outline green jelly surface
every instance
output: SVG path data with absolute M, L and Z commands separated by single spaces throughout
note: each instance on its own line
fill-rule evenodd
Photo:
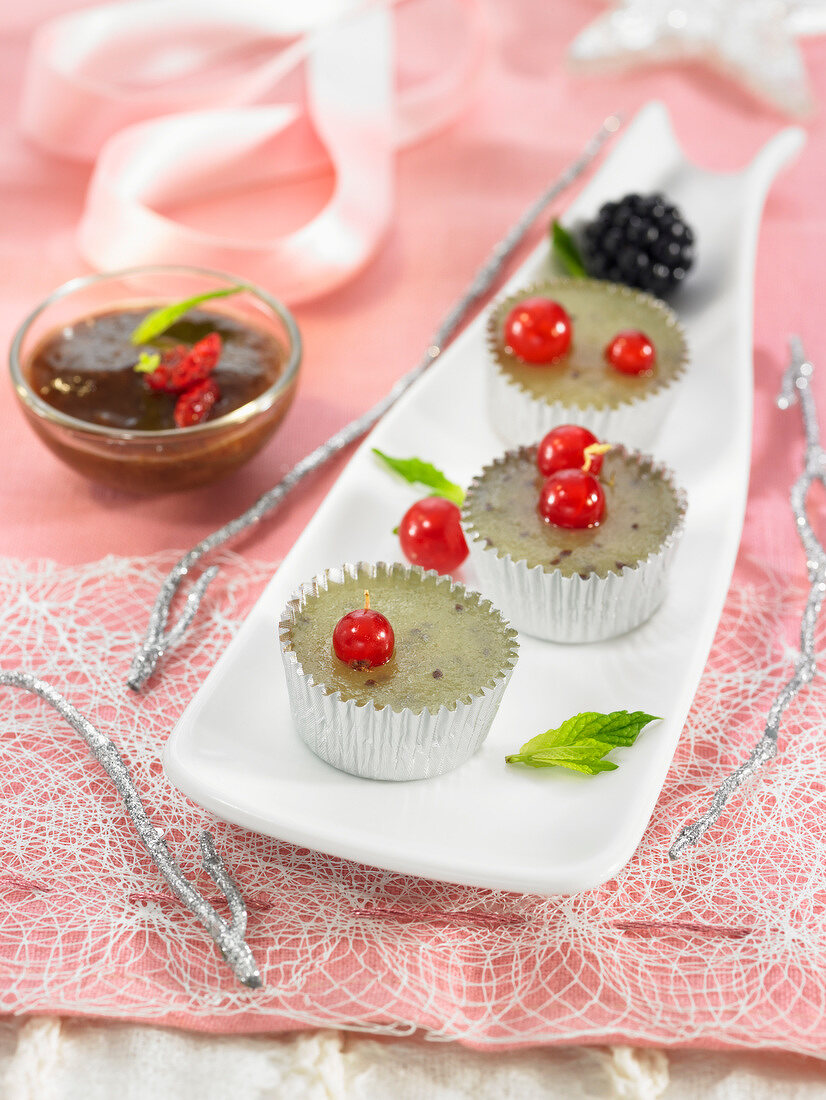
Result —
M 452 707 L 492 685 L 510 662 L 512 651 L 511 633 L 494 610 L 477 604 L 458 590 L 451 592 L 449 584 L 434 577 L 364 577 L 338 582 L 310 597 L 291 628 L 292 647 L 305 672 L 330 693 L 339 691 L 343 699 L 353 699 L 360 705 L 372 700 L 377 707 L 408 708 L 417 714 L 426 708 L 434 713 L 442 706 Z M 336 657 L 331 644 L 335 626 L 346 613 L 364 606 L 364 589 L 370 592 L 370 607 L 386 616 L 395 632 L 394 656 L 384 665 L 364 670 L 352 669 Z
M 491 327 L 495 357 L 505 374 L 535 398 L 576 407 L 614 408 L 633 400 L 645 397 L 673 381 L 682 372 L 685 353 L 684 339 L 671 314 L 650 296 L 625 292 L 614 284 L 583 280 L 548 286 L 547 290 L 525 293 L 524 297 L 548 297 L 562 305 L 571 317 L 573 332 L 571 347 L 565 356 L 552 364 L 528 364 L 511 355 L 505 346 L 503 332 L 504 320 L 514 303 L 512 299 L 498 307 L 492 315 Z M 621 373 L 607 363 L 604 356 L 605 349 L 616 335 L 623 330 L 639 330 L 647 335 L 655 347 L 655 366 L 651 375 L 633 376 Z

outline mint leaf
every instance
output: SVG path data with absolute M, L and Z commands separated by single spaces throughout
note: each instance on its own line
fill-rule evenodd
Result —
M 415 457 L 405 459 L 392 457 L 373 447 L 372 452 L 379 457 L 384 463 L 411 484 L 419 484 L 429 489 L 433 495 L 443 497 L 460 506 L 464 499 L 464 490 L 458 485 L 450 481 L 444 473 L 431 464 Z
M 578 771 L 587 774 L 593 775 L 608 771 L 617 770 L 618 765 L 612 761 L 600 759 L 594 759 L 580 762 L 555 760 L 551 759 L 550 763 L 543 766 L 560 766 L 565 767 L 570 770 Z
M 188 311 L 203 302 L 214 299 L 228 297 L 250 289 L 247 286 L 241 284 L 205 292 L 160 308 L 149 313 L 140 323 L 131 334 L 132 345 L 137 345 L 150 343 L 161 335 Z
M 519 752 L 506 757 L 506 763 L 520 763 L 533 767 L 559 766 L 594 774 L 600 771 L 613 770 L 617 765 L 603 759 L 613 748 L 633 745 L 641 730 L 648 724 L 659 719 L 642 711 L 628 712 L 623 710 L 604 714 L 597 712 L 584 712 L 568 719 L 558 728 L 549 730 L 531 739 L 522 746 Z
M 608 750 L 602 742 L 588 740 L 576 745 L 558 746 L 533 752 L 513 754 L 506 757 L 506 763 L 523 763 L 531 767 L 561 766 L 586 771 L 593 775 L 598 771 L 613 770 L 618 766 L 612 762 L 601 760 Z
M 153 373 L 160 363 L 161 357 L 159 353 L 155 353 L 141 352 L 138 360 L 133 368 L 136 372 L 143 373 Z
M 551 229 L 552 251 L 568 274 L 574 277 L 586 277 L 587 273 L 579 250 L 573 236 L 554 218 Z
M 530 740 L 522 747 L 521 752 L 532 752 L 552 747 L 570 745 L 589 740 L 605 743 L 609 748 L 632 745 L 642 728 L 656 718 L 643 712 L 616 711 L 606 714 L 595 712 L 584 712 L 566 720 L 558 729 L 551 729 Z

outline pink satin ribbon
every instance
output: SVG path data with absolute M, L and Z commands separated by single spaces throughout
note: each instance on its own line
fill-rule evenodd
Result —
M 362 267 L 376 248 L 392 214 L 394 151 L 448 123 L 463 107 L 482 68 L 487 40 L 477 0 L 455 0 L 462 47 L 427 76 L 402 83 L 405 46 L 398 22 L 415 17 L 413 39 L 428 35 L 428 0 L 355 4 L 337 0 L 266 3 L 256 0 L 127 0 L 63 16 L 41 27 L 33 42 L 21 106 L 21 125 L 26 135 L 55 154 L 96 161 L 77 238 L 81 252 L 93 266 L 105 270 L 151 262 L 172 262 L 219 268 L 259 282 L 283 299 L 296 303 L 332 289 Z M 200 196 L 314 172 L 330 164 L 336 176 L 332 194 L 320 211 L 291 233 L 238 238 L 192 228 L 162 210 Z M 430 14 L 444 17 L 444 0 Z M 303 87 L 297 69 L 305 63 Z

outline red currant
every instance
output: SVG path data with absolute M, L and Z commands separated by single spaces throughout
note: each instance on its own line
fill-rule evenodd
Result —
M 199 424 L 207 419 L 212 409 L 221 396 L 219 387 L 214 379 L 208 378 L 193 385 L 180 394 L 174 406 L 173 417 L 177 427 L 183 428 Z
M 434 569 L 444 574 L 458 568 L 468 555 L 468 549 L 461 526 L 459 508 L 452 502 L 442 497 L 427 497 L 413 504 L 404 515 L 399 526 L 399 536 L 402 550 L 409 561 L 426 569 Z
M 588 456 L 584 455 L 585 449 L 598 443 L 597 438 L 587 429 L 577 425 L 567 424 L 558 426 L 547 433 L 539 444 L 537 452 L 537 465 L 540 472 L 546 477 L 562 469 L 581 469 L 585 467 L 588 458 L 590 458 L 589 472 L 596 475 L 600 472 L 603 461 L 603 455 L 592 453 Z
M 598 480 L 592 474 L 576 469 L 565 469 L 552 474 L 543 486 L 539 497 L 538 510 L 543 519 L 550 523 L 563 528 L 577 529 L 597 526 L 604 516 L 605 506 L 604 492 Z
M 354 669 L 367 669 L 386 664 L 393 655 L 395 641 L 392 626 L 385 616 L 369 607 L 369 592 L 365 591 L 365 607 L 348 613 L 341 618 L 333 631 L 333 649 L 339 659 Z
M 560 304 L 550 299 L 538 297 L 520 301 L 508 314 L 504 323 L 504 334 L 506 347 L 514 355 L 525 362 L 538 364 L 555 362 L 569 350 L 572 334 L 572 322 L 568 314 Z
M 608 363 L 620 372 L 631 375 L 643 375 L 652 373 L 655 365 L 655 348 L 648 336 L 641 331 L 629 330 L 618 333 L 606 348 L 604 354 Z

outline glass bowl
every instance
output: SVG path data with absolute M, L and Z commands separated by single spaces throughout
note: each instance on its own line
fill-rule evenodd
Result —
M 203 485 L 231 473 L 258 452 L 278 427 L 293 400 L 301 357 L 301 335 L 290 311 L 266 292 L 226 273 L 197 268 L 155 265 L 81 277 L 64 284 L 38 305 L 17 330 L 10 349 L 10 371 L 17 398 L 32 429 L 62 461 L 88 478 L 128 492 L 157 493 L 187 489 Z M 233 297 L 206 302 L 209 309 L 248 322 L 272 335 L 283 348 L 283 367 L 272 385 L 254 399 L 222 416 L 191 427 L 152 431 L 113 428 L 84 421 L 52 407 L 35 392 L 27 377 L 27 366 L 39 344 L 61 327 L 115 308 L 153 307 L 242 282 L 246 289 Z

